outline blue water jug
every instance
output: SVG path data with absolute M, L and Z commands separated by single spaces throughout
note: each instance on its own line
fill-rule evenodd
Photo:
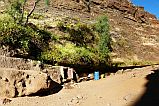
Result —
M 99 80 L 99 71 L 95 71 L 94 74 L 94 80 Z

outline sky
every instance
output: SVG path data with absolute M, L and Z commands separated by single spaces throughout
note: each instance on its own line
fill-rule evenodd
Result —
M 155 15 L 156 15 L 156 16 L 159 20 L 159 0 L 131 0 L 134 5 L 139 6 L 143 6 L 145 10 Z

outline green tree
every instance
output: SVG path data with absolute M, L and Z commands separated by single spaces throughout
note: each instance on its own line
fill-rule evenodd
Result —
M 110 44 L 111 40 L 109 32 L 109 27 L 108 18 L 105 16 L 101 16 L 98 20 L 95 27 L 97 32 L 98 32 L 99 36 L 99 41 L 98 45 L 100 58 L 103 64 L 104 63 L 109 61 L 109 57 L 110 47 L 111 49 Z
M 43 50 L 47 48 L 49 44 L 48 44 L 51 40 L 51 33 L 48 32 L 44 30 L 39 29 L 37 26 L 31 23 L 28 24 L 29 17 L 31 16 L 40 0 L 37 0 L 33 1 L 34 3 L 33 7 L 32 7 L 28 13 L 26 9 L 27 3 L 30 0 L 8 0 L 8 3 L 6 0 L 5 3 L 6 3 L 8 7 L 6 8 L 8 13 L 4 14 L 0 14 L 0 47 L 3 46 L 7 46 L 9 47 L 9 51 L 14 51 L 14 52 L 11 56 L 32 58 L 33 59 L 37 59 Z
M 29 14 L 25 14 L 26 12 L 26 8 L 25 10 L 26 2 L 27 4 L 28 0 L 14 0 L 10 1 L 11 0 L 7 1 L 9 2 L 9 7 L 8 11 L 9 15 L 11 15 L 15 22 L 15 23 L 23 25 L 27 25 L 28 22 L 30 17 L 33 13 L 35 9 L 37 6 L 37 4 L 41 1 L 39 0 L 34 0 L 34 5 L 33 6 L 28 13 Z M 48 4 L 49 6 L 49 0 L 45 0 L 47 6 Z

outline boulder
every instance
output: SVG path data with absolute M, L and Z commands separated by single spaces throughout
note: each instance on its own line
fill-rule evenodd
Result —
M 21 70 L 1 68 L 0 71 L 0 97 L 12 97 L 23 96 L 33 94 L 35 93 L 44 91 L 50 88 L 50 82 L 52 81 L 49 81 L 48 76 L 47 74 L 37 71 L 27 70 Z

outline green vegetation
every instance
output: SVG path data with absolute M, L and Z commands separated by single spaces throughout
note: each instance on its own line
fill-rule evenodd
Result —
M 75 46 L 75 44 L 68 43 L 65 45 L 55 45 L 55 46 L 52 51 L 47 51 L 43 53 L 42 58 L 45 60 L 50 60 L 54 62 L 54 64 L 67 64 L 82 65 L 87 65 L 91 66 L 89 65 L 93 66 L 93 62 L 96 61 L 98 61 L 94 59 L 98 56 L 94 55 L 96 54 L 90 51 L 90 50 L 83 47 L 79 47 Z
M 40 0 L 36 0 L 34 5 L 32 9 L 29 13 L 24 8 L 27 1 L 28 0 L 16 0 L 12 2 L 11 1 L 7 14 L 1 14 L 0 17 L 0 46 L 8 46 L 10 51 L 13 50 L 14 52 L 13 56 L 19 57 L 28 58 L 39 60 L 45 63 L 48 63 L 54 65 L 64 65 L 83 66 L 100 68 L 101 67 L 106 67 L 110 62 L 109 54 L 110 50 L 110 41 L 108 20 L 107 17 L 103 16 L 96 21 L 98 22 L 94 25 L 90 25 L 82 23 L 77 20 L 76 21 L 78 22 L 74 23 L 64 22 L 62 20 L 57 26 L 58 30 L 63 34 L 61 35 L 55 34 L 52 32 L 48 32 L 46 28 L 45 29 L 45 30 L 39 28 L 35 25 L 31 23 L 28 23 L 29 16 L 30 17 L 35 17 L 37 20 L 41 16 L 33 14 L 34 9 L 35 9 L 36 5 Z M 48 0 L 47 0 L 46 4 L 48 4 Z M 31 16 L 32 13 L 33 15 Z
M 65 24 L 61 22 L 58 24 L 58 26 L 60 31 L 62 31 L 66 33 L 68 33 L 68 35 L 66 39 L 74 43 L 75 44 L 77 45 L 75 46 L 82 46 L 87 47 L 88 44 L 90 44 L 90 45 L 94 43 L 96 39 L 97 38 L 92 29 L 92 26 L 86 25 L 88 24 L 83 24 L 79 22 L 76 24 Z
M 15 22 L 13 18 L 9 15 L 5 14 L 1 15 L 0 16 L 0 45 L 9 46 L 9 50 L 14 50 L 16 52 L 13 56 L 23 57 L 28 58 L 37 59 L 40 53 L 41 52 L 47 48 L 49 42 L 52 37 L 50 33 L 46 31 L 38 29 L 35 25 L 31 24 L 27 26 L 23 26 L 16 23 Z
M 51 50 L 43 52 L 42 55 L 42 60 L 47 60 L 52 61 L 53 64 L 67 64 L 82 65 L 90 67 L 103 67 L 103 68 L 110 64 L 110 60 L 109 53 L 111 49 L 110 48 L 110 42 L 111 40 L 109 34 L 109 28 L 108 21 L 107 17 L 103 16 L 97 21 L 98 22 L 94 25 L 89 25 L 82 23 L 78 22 L 75 24 L 67 22 L 68 23 L 60 22 L 59 22 L 58 26 L 59 30 L 63 32 L 65 34 L 58 39 L 58 40 L 62 43 L 53 45 L 49 48 L 53 48 Z
M 97 33 L 98 31 L 99 37 L 99 44 L 98 42 L 99 50 L 100 58 L 102 62 L 102 63 L 109 62 L 109 53 L 111 49 L 111 45 L 110 44 L 111 40 L 109 32 L 109 27 L 108 20 L 106 16 L 103 16 L 99 18 L 97 24 L 95 25 L 96 29 Z
M 32 1 L 34 2 L 33 6 L 29 12 L 27 10 L 26 12 L 26 7 L 28 0 L 14 0 L 10 1 L 10 0 L 7 2 L 9 3 L 8 6 L 7 11 L 9 15 L 13 18 L 15 23 L 19 24 L 24 25 L 28 24 L 29 19 L 33 13 L 35 9 L 37 6 L 37 4 L 41 1 L 39 0 Z M 49 6 L 49 0 L 45 0 L 47 6 L 48 4 Z
M 90 67 L 91 66 L 95 66 L 99 65 L 99 60 L 100 62 L 99 56 L 98 49 L 96 44 L 98 39 L 98 37 L 93 31 L 93 26 L 90 26 L 86 24 L 83 24 L 79 22 L 75 24 L 66 23 L 60 22 L 58 25 L 59 31 L 61 31 L 65 34 L 57 39 L 59 43 L 56 42 L 54 45 L 50 45 L 51 50 L 43 52 L 42 55 L 42 60 L 47 60 L 51 61 L 55 64 L 59 64 L 82 65 Z

